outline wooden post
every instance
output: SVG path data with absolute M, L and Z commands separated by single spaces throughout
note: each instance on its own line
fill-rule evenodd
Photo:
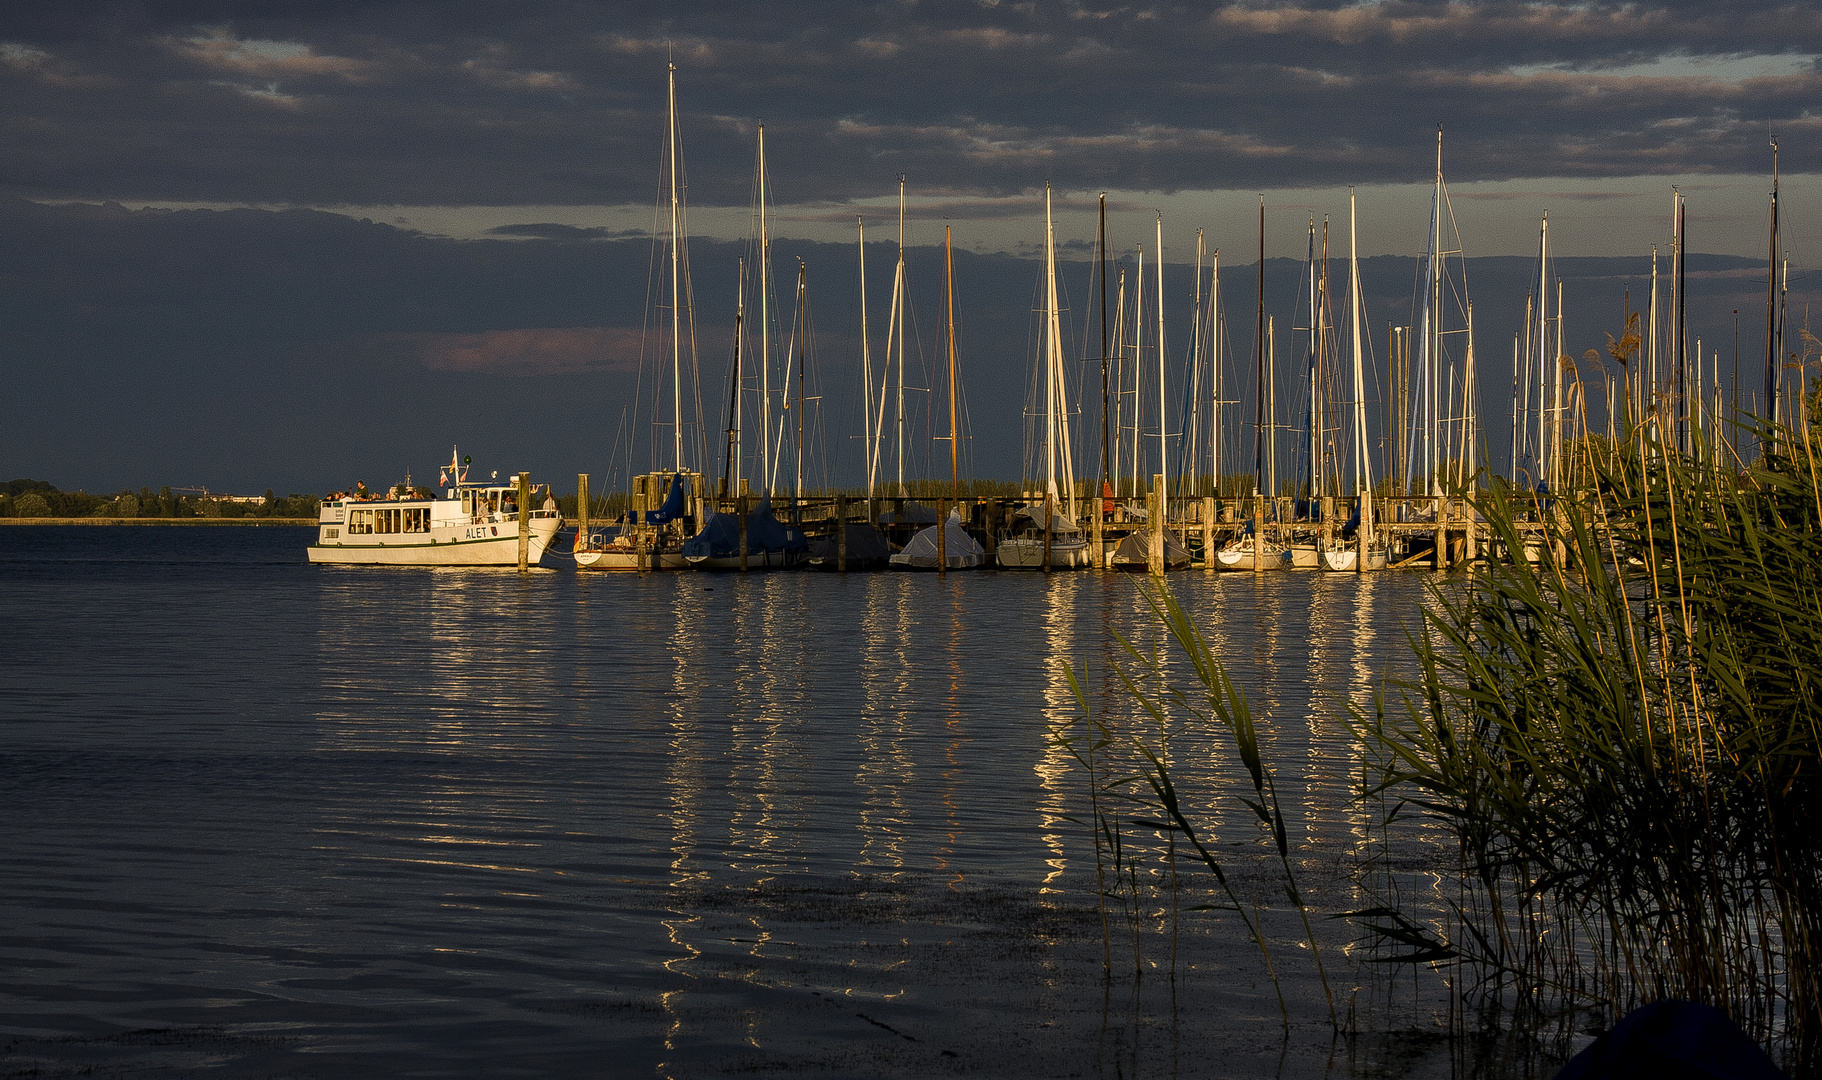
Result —
M 1090 539 L 1091 567 L 1098 570 L 1104 568 L 1104 500 L 1098 489 L 1092 500 Z
M 1264 511 L 1267 503 L 1266 498 L 1262 495 L 1254 498 L 1254 537 L 1253 541 L 1254 555 L 1254 570 L 1259 573 L 1265 569 L 1265 532 L 1266 524 Z
M 946 500 L 939 497 L 937 501 L 937 534 L 938 568 L 939 574 L 946 574 L 946 530 L 947 514 Z
M 747 572 L 749 568 L 748 541 L 749 534 L 748 527 L 749 499 L 744 489 L 737 503 L 738 523 L 738 532 L 739 568 L 741 572 Z
M 835 523 L 838 571 L 845 572 L 848 568 L 848 540 L 846 531 L 847 499 L 845 495 L 836 495 Z
M 1438 571 L 1447 570 L 1447 552 L 1446 501 L 1439 496 L 1434 500 L 1435 512 L 1435 523 L 1433 555 L 1433 568 Z
M 1163 474 L 1154 474 L 1152 488 L 1148 500 L 1149 533 L 1148 554 L 1148 569 L 1151 574 L 1160 576 L 1165 573 L 1164 550 L 1164 522 L 1166 499 Z
M 529 569 L 529 559 L 530 519 L 530 499 L 529 478 L 527 473 L 521 472 L 517 474 L 518 546 L 518 568 L 521 573 L 527 573 Z
M 1369 531 L 1368 524 L 1370 520 L 1376 520 L 1371 512 L 1371 494 L 1363 492 L 1360 498 L 1359 508 L 1360 520 L 1357 524 L 1356 533 L 1356 548 L 1357 554 L 1356 573 L 1365 573 L 1368 567 Z
M 587 544 L 589 525 L 589 474 L 581 473 L 578 477 L 578 501 L 577 506 L 578 528 L 576 549 L 580 549 Z
M 1322 521 L 1320 532 L 1321 541 L 1319 546 L 1322 551 L 1327 551 L 1333 548 L 1335 537 L 1335 529 L 1333 519 L 1335 513 L 1336 501 L 1334 495 L 1325 495 L 1320 498 L 1320 510 Z
M 1048 575 L 1052 570 L 1052 539 L 1051 518 L 1054 512 L 1054 498 L 1046 491 L 1044 503 L 1045 514 L 1043 548 L 1042 553 L 1042 568 L 1044 573 Z
M 1461 515 L 1464 521 L 1465 529 L 1465 560 L 1471 564 L 1478 560 L 1478 528 L 1474 511 L 1472 499 L 1464 501 Z
M 1205 496 L 1202 500 L 1201 518 L 1203 543 L 1203 563 L 1205 571 L 1212 571 L 1217 563 L 1215 541 L 1215 533 L 1216 499 L 1212 496 Z
M 989 563 L 995 562 L 997 547 L 997 526 L 1002 517 L 1003 501 L 996 498 L 981 502 L 986 519 L 984 531 L 984 552 Z

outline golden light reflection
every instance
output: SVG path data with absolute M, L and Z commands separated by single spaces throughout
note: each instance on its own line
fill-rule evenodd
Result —
M 916 620 L 907 596 L 905 575 L 871 575 L 865 587 L 861 625 L 861 662 L 859 670 L 861 707 L 860 756 L 856 780 L 862 795 L 857 824 L 862 840 L 857 865 L 899 870 L 905 867 L 905 836 L 910 824 L 905 798 L 916 778 L 911 718 L 907 705 L 913 693 L 910 679 Z
M 1080 827 L 1069 819 L 1068 793 L 1076 787 L 1071 756 L 1050 734 L 1074 720 L 1078 708 L 1067 677 L 1066 666 L 1081 663 L 1077 657 L 1076 610 L 1082 579 L 1072 573 L 1039 583 L 1043 590 L 1041 619 L 1046 648 L 1043 670 L 1041 753 L 1034 766 L 1042 793 L 1038 806 L 1040 841 L 1046 849 L 1045 865 L 1050 868 L 1039 884 L 1040 894 L 1066 891 L 1057 882 L 1067 869 L 1065 839 Z
M 945 813 L 944 841 L 933 854 L 937 869 L 953 872 L 948 887 L 956 890 L 964 881 L 967 875 L 959 862 L 952 864 L 951 859 L 960 838 L 959 789 L 965 785 L 966 772 L 962 748 L 969 740 L 965 723 L 968 713 L 968 703 L 964 691 L 967 650 L 964 619 L 966 587 L 958 576 L 942 575 L 935 580 L 937 611 L 947 615 L 948 631 L 943 647 L 948 683 L 942 701 L 945 734 L 942 803 Z

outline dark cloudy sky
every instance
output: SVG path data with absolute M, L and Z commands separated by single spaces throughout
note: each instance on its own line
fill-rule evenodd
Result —
M 1271 255 L 1300 254 L 1308 214 L 1345 216 L 1348 185 L 1359 185 L 1365 253 L 1406 256 L 1421 249 L 1438 124 L 1462 238 L 1470 256 L 1528 256 L 1545 209 L 1563 254 L 1638 258 L 1667 239 L 1671 187 L 1688 194 L 1694 250 L 1747 257 L 1763 251 L 1770 134 L 1781 139 L 1789 244 L 1801 289 L 1822 231 L 1822 119 L 1817 118 L 1822 11 L 1813 5 L 1727 3 L 1086 5 L 1029 3 L 729 4 L 17 3 L 0 10 L 0 236 L 6 276 L 0 362 L 16 418 L 0 429 L 0 472 L 98 488 L 161 482 L 319 490 L 407 458 L 420 469 L 458 439 L 546 476 L 601 470 L 631 383 L 646 290 L 646 244 L 660 172 L 666 57 L 676 61 L 693 233 L 712 245 L 695 259 L 701 324 L 728 325 L 734 252 L 748 229 L 756 123 L 764 120 L 783 237 L 801 244 L 819 283 L 852 276 L 849 231 L 858 212 L 883 240 L 900 172 L 914 195 L 911 243 L 932 245 L 944 221 L 1005 280 L 970 313 L 978 379 L 1021 384 L 1042 182 L 1059 189 L 1061 239 L 1086 241 L 1096 193 L 1111 191 L 1116 247 L 1145 243 L 1160 210 L 1173 274 L 1201 228 L 1232 266 L 1252 259 L 1258 193 L 1267 195 Z M 856 331 L 851 304 L 832 291 L 817 323 L 833 365 Z M 976 438 L 979 471 L 1016 475 L 1019 443 Z M 705 395 L 716 399 L 722 349 L 704 355 Z M 1522 309 L 1523 295 L 1481 301 Z

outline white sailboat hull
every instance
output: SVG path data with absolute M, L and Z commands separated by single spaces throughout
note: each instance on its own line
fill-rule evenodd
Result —
M 1250 542 L 1243 546 L 1223 548 L 1216 553 L 1215 569 L 1231 571 L 1253 571 L 1255 567 L 1255 549 Z M 1284 567 L 1283 549 L 1268 545 L 1265 549 L 1262 570 L 1276 570 Z
M 1021 537 L 1001 540 L 996 549 L 996 562 L 1003 569 L 1042 569 L 1045 564 L 1045 546 L 1042 540 Z M 1050 547 L 1050 565 L 1052 569 L 1072 569 L 1089 567 L 1092 563 L 1089 544 L 1083 537 L 1053 537 Z

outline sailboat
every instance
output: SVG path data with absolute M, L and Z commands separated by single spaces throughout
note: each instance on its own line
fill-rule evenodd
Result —
M 985 552 L 977 541 L 964 530 L 958 507 L 951 511 L 945 520 L 920 531 L 906 544 L 903 550 L 891 556 L 889 562 L 893 568 L 923 570 L 973 569 L 986 564 Z M 959 496 L 958 441 L 959 437 L 952 243 L 951 230 L 945 226 L 945 280 L 948 352 L 950 444 L 952 471 L 952 491 Z
M 1045 323 L 1042 374 L 1045 405 L 1042 447 L 1045 486 L 1043 501 L 1016 509 L 1009 527 L 997 545 L 996 559 L 1002 568 L 1070 569 L 1091 565 L 1088 541 L 1076 522 L 1076 495 L 1072 451 L 1068 421 L 1068 396 L 1059 320 L 1054 231 L 1049 183 L 1045 195 L 1046 222 Z M 1064 491 L 1059 492 L 1059 470 Z
M 1355 543 L 1353 547 L 1333 546 L 1322 553 L 1323 569 L 1341 572 L 1384 569 L 1389 563 L 1384 543 L 1376 543 L 1373 527 L 1372 480 L 1366 422 L 1366 388 L 1364 374 L 1363 306 L 1358 264 L 1355 195 L 1350 191 L 1350 215 L 1349 296 L 1353 395 L 1353 430 L 1354 470 L 1357 505 L 1352 522 Z
M 682 363 L 683 317 L 685 290 L 682 266 L 684 244 L 682 190 L 674 63 L 668 66 L 667 160 L 669 213 L 668 223 L 671 329 L 672 468 L 634 478 L 634 509 L 628 511 L 617 534 L 610 539 L 600 535 L 580 536 L 574 556 L 579 569 L 604 570 L 684 569 L 688 565 L 681 550 L 685 539 L 695 533 L 705 477 L 685 464 Z M 665 492 L 662 503 L 651 509 L 660 489 Z

